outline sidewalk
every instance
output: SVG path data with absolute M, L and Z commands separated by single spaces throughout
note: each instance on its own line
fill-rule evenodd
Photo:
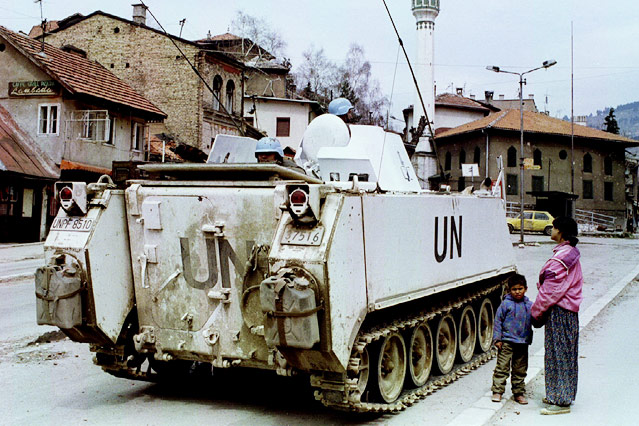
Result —
M 37 267 L 44 265 L 44 254 L 43 241 L 36 243 L 24 243 L 20 244 L 14 243 L 4 243 L 0 244 L 0 283 L 11 281 L 33 276 Z
M 636 396 L 639 392 L 639 365 L 636 361 L 636 355 L 639 351 L 639 330 L 634 320 L 639 300 L 639 283 L 636 279 L 639 274 L 639 266 L 625 276 L 602 297 L 580 313 L 579 381 L 577 398 L 568 415 L 542 416 L 538 413 L 543 406 L 541 400 L 545 395 L 543 372 L 544 356 L 543 348 L 530 356 L 526 381 L 530 404 L 522 406 L 507 398 L 500 403 L 490 402 L 491 392 L 487 393 L 454 419 L 449 425 L 461 426 L 507 424 L 530 425 L 542 422 L 546 425 L 567 425 L 636 424 L 639 414 L 639 406 L 636 402 Z M 589 324 L 601 313 L 597 323 L 589 328 Z M 615 309 L 604 309 L 610 305 L 615 305 Z

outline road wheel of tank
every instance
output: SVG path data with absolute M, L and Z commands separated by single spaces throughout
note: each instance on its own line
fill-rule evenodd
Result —
M 466 306 L 462 311 L 459 320 L 458 332 L 459 338 L 458 344 L 459 352 L 459 359 L 464 363 L 470 361 L 475 351 L 475 347 L 477 338 L 477 331 L 475 314 L 471 306 Z
M 440 318 L 436 329 L 435 344 L 435 358 L 438 371 L 442 374 L 448 374 L 453 368 L 457 350 L 457 340 L 455 322 L 451 314 L 446 314 Z
M 407 383 L 414 387 L 420 387 L 424 385 L 428 379 L 432 368 L 433 358 L 433 342 L 432 333 L 428 324 L 424 322 L 418 325 L 411 330 L 407 354 L 408 354 L 408 362 Z
M 493 305 L 489 298 L 485 298 L 481 303 L 478 313 L 477 324 L 477 352 L 486 352 L 490 350 L 492 344 L 493 332 L 494 314 Z
M 553 226 L 546 226 L 544 229 L 544 234 L 548 236 L 551 236 L 552 232 Z
M 404 385 L 406 370 L 406 351 L 404 339 L 399 333 L 391 333 L 383 339 L 379 351 L 376 368 L 377 378 L 377 389 L 383 401 L 390 403 L 394 402 L 400 395 Z
M 357 388 L 356 392 L 363 396 L 369 382 L 370 370 L 370 365 L 368 352 L 368 348 L 365 347 L 362 352 L 357 355 L 359 362 L 356 367 L 349 371 L 349 377 L 357 379 Z

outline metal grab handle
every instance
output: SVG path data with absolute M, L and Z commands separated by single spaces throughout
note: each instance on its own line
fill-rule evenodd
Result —
M 149 287 L 146 283 L 146 273 L 148 260 L 147 256 L 143 254 L 143 255 L 139 256 L 138 259 L 141 264 L 141 280 L 142 288 L 149 288 Z

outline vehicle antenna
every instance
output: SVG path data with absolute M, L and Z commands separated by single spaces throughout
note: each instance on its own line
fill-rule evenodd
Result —
M 399 58 L 399 45 L 398 48 L 396 58 L 395 70 L 394 71 L 392 84 L 391 91 L 387 113 L 386 126 L 384 133 L 384 137 L 382 147 L 382 151 L 380 157 L 379 166 L 378 170 L 379 170 L 377 179 L 379 183 L 381 173 L 384 154 L 385 152 L 385 147 L 387 132 L 386 130 L 389 130 L 390 111 L 392 104 L 392 99 L 394 92 L 395 81 L 397 69 Z
M 416 77 L 402 40 L 400 36 L 391 14 L 389 9 L 385 0 L 382 0 L 390 20 L 398 39 L 398 42 L 401 47 L 408 64 L 414 84 L 416 88 L 420 102 L 424 111 L 425 116 L 425 120 L 429 130 L 430 136 L 430 141 L 432 145 L 437 161 L 438 167 L 440 171 L 441 176 L 444 176 L 443 168 L 440 161 L 438 156 L 435 142 L 434 133 L 432 128 L 431 123 L 427 114 L 424 102 L 417 82 Z
M 175 42 L 172 36 L 170 36 L 159 21 L 153 14 L 146 4 L 141 0 L 140 2 L 147 10 L 156 22 L 163 32 L 176 48 L 187 62 L 205 86 L 211 93 L 223 110 L 228 116 L 235 126 L 239 131 L 242 136 L 245 136 L 245 133 L 241 125 L 236 122 L 232 115 L 226 108 L 223 104 L 210 86 L 193 64 L 180 48 Z

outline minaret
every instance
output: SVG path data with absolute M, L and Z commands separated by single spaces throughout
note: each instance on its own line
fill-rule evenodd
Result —
M 413 14 L 416 19 L 417 41 L 417 46 L 415 72 L 418 83 L 426 109 L 428 119 L 432 122 L 434 119 L 434 105 L 435 101 L 434 86 L 434 34 L 435 20 L 439 13 L 439 0 L 412 0 L 412 10 Z M 413 126 L 417 127 L 420 118 L 425 113 L 416 90 L 415 96 L 413 120 Z
M 440 7 L 440 0 L 411 0 L 413 14 L 416 19 L 417 43 L 416 61 L 414 69 L 416 78 L 426 111 L 428 120 L 433 123 L 435 114 L 434 64 L 434 34 L 435 20 L 439 13 Z M 430 187 L 428 178 L 439 173 L 436 154 L 430 140 L 430 132 L 427 125 L 416 148 L 411 160 L 421 185 L 425 189 L 436 189 Z M 417 128 L 421 117 L 425 115 L 417 90 L 415 90 L 415 98 L 413 112 L 413 127 Z

